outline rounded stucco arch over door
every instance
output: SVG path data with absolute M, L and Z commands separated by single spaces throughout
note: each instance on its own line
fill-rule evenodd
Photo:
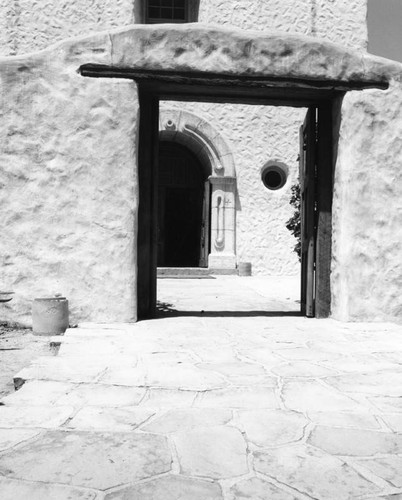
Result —
M 215 269 L 234 269 L 236 265 L 236 210 L 235 203 L 236 181 L 235 167 L 233 155 L 227 143 L 220 133 L 213 128 L 207 121 L 192 113 L 182 110 L 166 108 L 161 108 L 159 118 L 159 136 L 161 140 L 180 143 L 192 151 L 209 171 L 208 179 L 211 187 L 211 223 L 210 227 L 211 249 L 208 259 L 208 267 Z

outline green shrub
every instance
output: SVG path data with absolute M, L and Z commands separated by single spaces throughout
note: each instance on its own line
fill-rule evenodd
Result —
M 301 216 L 300 212 L 301 208 L 300 185 L 295 183 L 291 188 L 291 197 L 289 203 L 293 206 L 295 210 L 293 215 L 286 223 L 286 227 L 293 235 L 297 241 L 296 245 L 294 246 L 294 250 L 297 254 L 300 262 L 301 258 Z

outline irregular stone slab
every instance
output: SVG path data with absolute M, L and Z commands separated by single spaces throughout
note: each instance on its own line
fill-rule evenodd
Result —
M 57 404 L 76 406 L 74 407 L 87 405 L 92 406 L 108 406 L 112 407 L 121 406 L 133 406 L 139 404 L 146 392 L 146 388 L 118 386 L 99 384 L 81 384 L 57 400 Z
M 203 391 L 224 387 L 228 384 L 221 375 L 214 373 L 209 373 L 204 370 L 197 368 L 190 364 L 184 364 L 173 365 L 149 366 L 146 375 L 146 385 L 154 387 L 184 389 L 188 390 Z
M 2 451 L 13 447 L 38 435 L 39 431 L 38 430 L 18 429 L 0 429 L 0 451 Z M 0 409 L 1 412 L 1 406 Z
M 146 434 L 124 433 L 104 433 L 69 431 L 50 431 L 42 437 L 20 449 L 12 451 L 0 457 L 0 471 L 6 471 L 9 477 L 32 481 L 49 482 L 100 489 L 106 489 L 125 483 L 136 481 L 169 471 L 171 464 L 171 456 L 166 439 L 161 436 Z
M 257 362 L 263 365 L 269 370 L 273 367 L 283 362 L 283 360 L 279 357 L 274 355 L 269 349 L 251 348 L 243 348 L 241 345 L 237 350 L 239 355 L 243 356 L 249 359 Z
M 341 359 L 326 361 L 325 364 L 329 367 L 342 372 L 364 373 L 375 372 L 386 370 L 399 370 L 402 368 L 397 364 L 365 354 L 360 356 L 356 355 L 344 357 Z M 346 348 L 345 352 L 349 352 L 349 348 Z
M 345 428 L 334 428 L 323 426 L 317 426 L 312 432 L 308 440 L 309 443 L 333 455 L 358 456 L 370 456 L 378 453 L 385 454 L 395 454 L 402 453 L 402 435 L 397 435 L 392 433 L 364 430 Z
M 201 347 L 193 346 L 192 349 L 203 362 L 212 363 L 225 363 L 236 362 L 238 359 L 235 353 L 232 348 L 223 347 L 218 349 L 213 349 L 209 346 Z
M 13 378 L 18 386 L 18 381 L 33 380 L 49 380 L 75 383 L 92 382 L 106 369 L 107 365 L 103 360 L 95 358 L 90 358 L 83 362 L 82 358 L 78 357 L 43 357 L 36 360 L 28 367 L 23 369 Z
M 315 364 L 304 361 L 292 362 L 294 363 L 282 364 L 277 366 L 272 369 L 272 372 L 277 375 L 284 377 L 312 377 L 310 378 L 328 376 L 334 374 L 334 371 Z
M 341 413 L 332 411 L 333 412 L 309 412 L 308 416 L 314 423 L 332 427 L 347 427 L 361 429 L 369 429 L 376 430 L 381 428 L 374 416 L 368 413 L 355 413 L 345 412 Z
M 234 477 L 248 472 L 246 444 L 240 432 L 236 429 L 230 427 L 218 426 L 180 432 L 174 435 L 174 442 L 177 450 L 180 466 L 182 473 L 190 475 L 217 479 Z
M 114 339 L 97 339 L 87 338 L 81 341 L 69 342 L 62 342 L 57 356 L 66 357 L 76 357 L 87 358 L 90 351 L 93 356 L 106 360 L 106 364 L 113 363 L 118 355 L 119 359 L 119 364 L 129 367 L 129 366 L 134 367 L 137 365 L 137 356 L 131 352 L 128 353 L 125 347 L 126 342 L 117 343 Z
M 314 411 L 362 411 L 362 407 L 357 403 L 348 397 L 341 394 L 337 391 L 329 387 L 328 388 L 315 381 L 307 380 L 293 381 L 285 382 L 283 390 L 283 398 L 286 408 L 303 412 Z
M 62 425 L 72 414 L 74 410 L 74 407 L 59 406 L 55 407 L 43 406 L 26 407 L 12 406 L 0 406 L 0 427 L 6 428 L 25 427 L 30 427 L 53 428 Z
M 325 380 L 326 382 L 342 391 L 352 393 L 358 393 L 402 397 L 402 370 L 399 372 L 386 372 L 378 373 L 358 374 L 344 375 L 337 377 L 331 377 Z
M 132 500 L 136 499 L 141 500 L 218 500 L 223 500 L 221 489 L 217 483 L 177 476 L 170 475 L 137 485 L 127 487 L 106 495 L 104 500 Z
M 398 414 L 385 414 L 387 415 L 382 415 L 382 417 L 387 424 L 396 432 L 402 433 L 402 415 Z
M 379 492 L 378 487 L 361 476 L 349 466 L 340 460 L 308 446 L 296 445 L 273 450 L 259 451 L 254 452 L 254 466 L 255 470 L 274 478 L 283 483 L 290 485 L 299 491 L 321 500 L 349 500 L 360 495 Z
M 15 480 L 0 477 L 0 482 L 1 500 L 21 500 L 25 499 L 34 500 L 42 500 L 46 499 L 53 500 L 94 500 L 97 498 L 96 493 L 88 490 L 84 490 L 77 488 L 53 484 L 33 483 L 31 482 L 27 483 Z
M 196 356 L 188 351 L 181 351 L 171 350 L 173 351 L 155 352 L 143 353 L 141 356 L 143 364 L 148 365 L 155 364 L 159 365 L 161 364 L 188 363 L 192 362 L 195 363 L 198 361 Z
M 141 429 L 148 432 L 163 434 L 167 434 L 198 427 L 220 426 L 229 422 L 232 418 L 232 413 L 230 410 L 222 409 L 204 409 L 193 408 L 189 409 L 171 410 L 154 420 L 142 426 Z
M 76 387 L 74 384 L 61 382 L 38 380 L 29 380 L 19 390 L 2 399 L 3 404 L 10 406 L 34 406 L 53 405 L 64 395 Z M 69 405 L 68 403 L 64 404 L 60 405 Z
M 276 386 L 276 378 L 268 375 L 264 368 L 256 364 L 248 363 L 237 361 L 238 362 L 214 363 L 203 363 L 196 365 L 201 369 L 219 373 L 221 374 L 234 385 L 251 385 L 256 384 L 274 387 Z
M 134 387 L 142 387 L 146 386 L 146 374 L 144 368 L 132 367 L 109 367 L 105 373 L 99 378 L 98 382 L 107 385 L 118 385 Z
M 162 408 L 186 408 L 192 406 L 197 394 L 196 392 L 177 389 L 157 389 L 152 388 L 148 390 L 146 395 L 139 405 L 142 406 L 159 409 Z
M 375 406 L 381 410 L 385 411 L 402 412 L 402 397 L 377 396 L 372 397 L 368 398 L 370 402 L 372 402 Z
M 245 432 L 248 440 L 260 447 L 273 447 L 301 439 L 303 435 L 304 429 L 308 422 L 303 415 L 297 413 L 280 410 L 251 410 L 249 411 L 239 411 L 237 422 L 241 425 Z
M 210 391 L 203 394 L 201 398 L 195 402 L 195 406 L 199 407 L 222 408 L 242 408 L 246 409 L 251 408 L 265 408 L 274 409 L 279 407 L 273 388 L 269 387 L 235 387 L 225 389 Z
M 296 497 L 272 484 L 257 477 L 253 477 L 239 482 L 230 489 L 229 500 L 293 500 L 297 500 Z
M 377 476 L 389 482 L 396 487 L 402 488 L 402 457 L 398 456 L 389 456 L 387 457 L 379 457 L 374 459 L 366 460 L 359 460 L 356 462 L 364 467 Z
M 146 421 L 155 413 L 153 411 L 145 408 L 133 407 L 112 408 L 110 407 L 83 407 L 68 424 L 69 428 L 84 430 L 92 430 L 115 431 L 120 432 L 133 430 Z
M 297 347 L 295 348 L 278 349 L 273 352 L 279 355 L 286 360 L 314 361 L 317 362 L 329 360 L 339 359 L 342 355 L 338 353 L 320 351 L 303 347 Z

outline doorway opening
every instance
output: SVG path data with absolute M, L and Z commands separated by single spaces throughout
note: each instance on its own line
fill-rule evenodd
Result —
M 206 267 L 209 248 L 209 241 L 207 233 L 209 225 L 209 195 L 207 174 L 200 161 L 195 154 L 186 147 L 176 142 L 161 140 L 159 144 L 158 179 L 158 236 L 157 263 L 158 267 L 184 267 L 188 268 L 199 267 Z
M 214 194 L 212 205 L 212 225 L 220 231 L 213 231 L 211 236 L 212 258 L 223 258 L 228 243 L 222 237 L 223 229 L 234 229 L 229 233 L 234 234 L 234 253 L 238 266 L 230 275 L 229 270 L 206 265 L 204 269 L 160 269 L 160 233 L 158 239 L 157 315 L 171 315 L 204 314 L 247 315 L 251 313 L 265 315 L 300 314 L 300 266 L 297 253 L 293 250 L 297 241 L 286 227 L 286 223 L 296 210 L 290 204 L 292 186 L 298 183 L 299 128 L 308 109 L 279 106 L 258 106 L 239 104 L 214 103 L 210 106 L 193 102 L 173 101 L 161 101 L 160 106 L 159 131 L 159 185 L 164 182 L 161 178 L 163 156 L 162 151 L 166 142 L 160 139 L 166 137 L 171 141 L 179 140 L 195 152 L 213 150 L 222 161 L 227 156 L 222 154 L 222 136 L 227 144 L 226 152 L 232 152 L 233 171 L 229 171 L 234 182 L 233 212 L 231 216 L 228 209 L 229 190 L 222 191 L 224 176 L 229 168 L 226 162 L 221 170 L 217 159 L 209 168 L 209 172 L 218 172 L 221 177 L 209 175 L 210 186 Z M 267 174 L 278 174 L 280 182 L 266 182 Z M 201 134 L 205 137 L 207 127 L 211 128 L 207 145 L 199 141 Z M 165 202 L 159 189 L 158 196 L 158 215 Z M 247 263 L 251 264 L 251 278 L 244 270 Z M 186 130 L 192 130 L 194 137 L 186 136 Z M 227 204 L 222 211 L 223 198 Z M 229 227 L 230 217 L 234 223 Z M 213 109 L 213 115 L 207 112 Z
M 158 216 L 159 164 L 159 148 L 165 147 L 159 140 L 159 102 L 164 101 L 177 101 L 263 105 L 310 109 L 309 127 L 305 128 L 308 138 L 302 141 L 310 151 L 303 156 L 310 166 L 303 169 L 302 210 L 309 225 L 308 231 L 302 231 L 302 257 L 307 263 L 301 282 L 301 313 L 311 317 L 328 317 L 330 312 L 331 225 L 333 162 L 333 121 L 332 117 L 335 95 L 327 90 L 284 89 L 282 95 L 267 88 L 251 93 L 247 87 L 230 88 L 211 82 L 207 85 L 181 84 L 138 79 L 140 106 L 139 167 L 140 202 L 139 213 L 138 256 L 138 318 L 143 319 L 155 317 L 157 309 Z M 226 208 L 234 209 L 236 178 L 223 176 L 219 170 L 209 178 L 213 189 L 211 205 L 215 205 L 214 191 L 216 195 L 216 217 L 211 219 L 211 252 L 214 248 L 224 263 L 225 247 L 219 249 L 220 237 L 223 233 Z M 196 263 L 195 242 L 192 255 L 192 262 Z M 221 194 L 225 185 L 225 193 L 234 195 L 232 199 Z M 228 208 L 222 204 L 229 200 Z M 197 203 L 200 208 L 200 196 Z

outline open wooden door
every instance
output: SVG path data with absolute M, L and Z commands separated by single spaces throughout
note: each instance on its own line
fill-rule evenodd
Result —
M 209 180 L 204 182 L 204 190 L 202 212 L 201 232 L 200 245 L 200 256 L 199 267 L 208 267 L 209 244 L 210 226 L 209 220 L 210 216 L 210 184 Z
M 301 309 L 302 314 L 308 317 L 315 317 L 315 269 L 316 213 L 315 193 L 316 185 L 317 127 L 316 108 L 309 108 L 303 125 L 300 130 L 300 147 L 299 176 L 301 200 Z

